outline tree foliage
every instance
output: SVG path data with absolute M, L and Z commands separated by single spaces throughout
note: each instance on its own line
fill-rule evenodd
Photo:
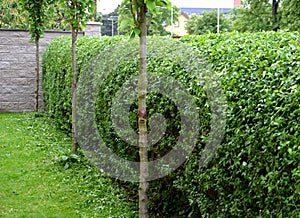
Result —
M 20 0 L 19 2 L 21 5 L 23 10 L 24 10 L 29 14 L 26 18 L 26 20 L 29 25 L 29 31 L 31 35 L 31 39 L 34 41 L 38 40 L 43 36 L 45 28 L 46 28 L 46 22 L 48 21 L 50 8 L 49 6 L 51 2 L 50 0 L 38 0 L 34 1 L 28 0 Z
M 11 0 L 2 0 L 0 4 L 0 28 L 11 28 L 28 29 L 29 27 L 28 19 L 30 15 L 28 14 L 27 10 L 24 10 L 25 5 L 21 6 L 23 1 Z M 64 14 L 59 6 L 56 1 L 52 0 L 53 1 L 48 1 L 49 3 L 47 10 L 45 10 L 45 15 L 47 15 L 42 17 L 48 16 L 47 22 L 44 23 L 44 29 L 59 30 L 70 30 L 68 23 L 66 23 Z M 31 3 L 26 5 L 27 9 L 31 8 L 32 3 L 37 4 L 41 1 L 26 1 L 24 2 Z
M 169 35 L 171 34 L 167 31 L 166 31 L 165 27 L 173 24 L 174 25 L 178 20 L 179 12 L 179 8 L 174 5 L 173 5 L 171 10 L 170 10 L 167 8 L 163 7 L 157 8 L 157 12 L 155 16 L 152 20 L 151 25 L 148 31 L 148 35 L 159 35 L 163 36 L 165 35 Z
M 1 0 L 0 5 L 0 28 L 16 28 L 27 29 L 28 25 L 25 21 L 27 16 L 27 12 L 21 9 L 21 6 L 17 0 Z
M 61 10 L 64 16 L 67 23 L 73 28 L 78 31 L 85 27 L 86 23 L 90 20 L 91 20 L 94 14 L 95 3 L 94 0 L 58 0 L 60 10 Z
M 46 27 L 45 25 L 48 19 L 49 15 L 50 4 L 50 0 L 39 0 L 35 1 L 27 0 L 22 0 L 20 1 L 19 1 L 22 7 L 22 9 L 28 13 L 26 20 L 29 25 L 29 31 L 31 36 L 31 40 L 35 42 L 36 48 L 36 79 L 35 100 L 35 111 L 37 112 L 39 108 L 39 85 L 40 69 L 39 42 L 40 39 L 43 35 Z
M 283 27 L 291 31 L 296 30 L 300 30 L 300 0 L 283 0 L 282 7 L 282 23 Z
M 273 1 L 265 0 L 244 0 L 242 3 L 242 7 L 236 8 L 232 11 L 233 26 L 235 30 L 242 32 L 248 31 L 251 32 L 264 31 L 268 31 L 272 30 L 276 31 L 280 29 L 293 31 L 300 29 L 300 0 L 271 0 Z
M 250 32 L 265 31 L 272 30 L 272 9 L 271 5 L 268 0 L 244 0 L 242 3 L 242 7 L 238 8 L 236 8 L 232 14 L 233 14 L 233 20 L 234 18 L 233 25 L 234 29 L 238 31 L 243 32 L 249 31 Z
M 218 19 L 218 15 L 216 10 L 214 10 L 210 12 L 204 12 L 202 16 L 194 15 L 191 16 L 187 23 L 186 28 L 189 34 L 195 35 L 199 35 L 209 33 L 217 33 Z M 226 18 L 224 17 L 223 13 L 220 13 L 220 31 L 230 31 L 230 21 Z
M 155 16 L 152 17 L 151 22 L 147 31 L 147 35 L 169 35 L 170 33 L 165 30 L 165 26 L 170 25 L 171 25 L 172 20 L 171 18 L 173 12 L 173 19 L 173 24 L 175 24 L 178 19 L 178 16 L 179 8 L 175 6 L 171 6 L 173 11 L 174 12 L 171 11 L 170 7 L 160 6 L 164 4 L 158 4 L 155 9 Z M 121 5 L 118 11 L 119 19 L 120 20 L 119 31 L 122 32 L 126 33 L 131 32 L 132 28 L 133 25 L 134 27 L 134 23 L 131 18 L 130 9 L 130 4 L 125 0 L 121 3 Z M 150 13 L 146 15 L 148 20 L 149 19 L 151 15 Z

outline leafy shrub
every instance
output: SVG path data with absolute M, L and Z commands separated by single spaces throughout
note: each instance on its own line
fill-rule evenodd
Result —
M 71 37 L 58 37 L 50 43 L 43 56 L 43 99 L 45 103 L 45 110 L 48 111 L 50 116 L 54 118 L 56 124 L 62 129 L 68 132 L 71 130 L 71 95 L 72 73 L 71 62 L 72 58 L 71 49 Z M 104 37 L 99 40 L 97 38 L 89 37 L 79 37 L 77 44 L 77 67 L 80 75 L 81 70 L 85 67 L 85 64 L 90 62 L 92 58 L 98 54 L 104 47 L 111 43 L 115 43 L 121 40 L 121 38 L 114 37 L 111 41 L 108 37 Z
M 227 122 L 224 138 L 216 156 L 207 166 L 199 168 L 200 153 L 205 143 L 210 127 L 210 110 L 205 92 L 196 77 L 187 71 L 179 63 L 180 58 L 173 56 L 159 57 L 155 51 L 159 46 L 167 48 L 179 46 L 180 42 L 171 39 L 167 42 L 161 38 L 151 38 L 149 45 L 148 69 L 151 74 L 161 73 L 171 76 L 181 83 L 193 96 L 198 107 L 201 124 L 199 131 L 201 135 L 196 147 L 184 165 L 168 176 L 150 183 L 150 210 L 153 217 L 171 216 L 175 214 L 187 217 L 226 217 L 230 216 L 243 217 L 292 217 L 299 216 L 300 186 L 300 146 L 299 126 L 300 102 L 299 76 L 300 68 L 299 33 L 275 33 L 267 32 L 256 34 L 215 34 L 193 37 L 183 37 L 180 41 L 195 48 L 207 61 L 222 84 L 227 101 Z M 71 123 L 71 59 L 70 38 L 62 37 L 52 42 L 45 52 L 43 60 L 43 80 L 44 98 L 46 109 L 60 127 L 70 131 Z M 117 69 L 108 76 L 102 86 L 96 100 L 96 112 L 97 126 L 106 144 L 120 156 L 130 160 L 138 161 L 137 148 L 124 142 L 114 130 L 110 116 L 110 110 L 113 97 L 126 80 L 138 72 L 138 57 L 132 60 L 121 59 Z M 158 158 L 170 150 L 177 138 L 180 127 L 180 117 L 173 104 L 167 98 L 151 93 L 148 99 L 149 118 L 155 112 L 160 112 L 166 117 L 168 125 L 165 137 L 149 153 L 152 159 Z M 123 38 L 97 38 L 83 37 L 78 40 L 77 55 L 79 78 L 93 58 L 104 49 L 116 47 Z M 131 126 L 136 129 L 137 103 L 133 103 L 129 114 Z M 133 190 L 132 184 L 125 183 L 129 189 Z M 110 60 L 106 56 L 103 61 Z
M 186 37 L 181 40 L 196 46 L 212 65 L 214 71 L 220 75 L 227 100 L 227 123 L 225 137 L 216 157 L 207 167 L 201 168 L 197 165 L 197 155 L 191 157 L 185 166 L 184 177 L 179 178 L 176 182 L 178 188 L 185 191 L 189 196 L 190 201 L 200 212 L 203 216 L 224 217 L 232 216 L 241 217 L 299 217 L 300 188 L 300 179 L 299 175 L 300 165 L 300 130 L 299 126 L 300 104 L 300 60 L 299 33 L 267 32 L 254 34 L 239 34 L 235 33 L 223 35 L 209 35 L 197 37 Z

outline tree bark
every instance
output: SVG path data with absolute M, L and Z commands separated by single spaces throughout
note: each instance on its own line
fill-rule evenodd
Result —
M 98 0 L 95 0 L 94 2 L 95 6 L 94 17 L 94 21 L 96 21 L 98 14 L 97 16 L 97 12 Z
M 272 21 L 273 29 L 274 31 L 278 31 L 279 30 L 278 19 L 278 13 L 279 1 L 277 0 L 272 0 L 272 15 L 273 23 Z
M 141 32 L 140 35 L 140 64 L 138 86 L 138 116 L 139 138 L 139 145 L 140 167 L 140 174 L 139 197 L 139 218 L 148 218 L 147 197 L 147 192 L 149 184 L 148 183 L 148 155 L 147 124 L 147 114 L 146 105 L 147 85 L 148 85 L 146 68 L 147 68 L 146 60 L 147 48 L 146 41 L 147 43 L 147 25 L 146 14 L 147 8 L 145 2 L 141 0 L 142 4 L 140 11 L 140 18 L 139 23 Z
M 40 66 L 39 68 L 40 64 L 39 47 L 39 38 L 36 37 L 35 41 L 36 51 L 36 81 L 35 98 L 35 107 L 34 111 L 37 112 L 38 112 L 39 108 L 39 78 L 40 74 L 39 76 Z
M 78 32 L 78 30 L 73 27 L 72 28 L 72 153 L 76 153 L 77 149 L 78 149 L 77 132 L 76 121 L 77 123 L 76 114 L 76 87 L 77 83 L 76 78 L 77 74 L 76 73 L 76 44 Z

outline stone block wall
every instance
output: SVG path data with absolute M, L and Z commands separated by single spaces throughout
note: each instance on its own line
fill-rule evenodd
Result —
M 29 43 L 30 37 L 29 32 L 22 30 L 14 30 L 0 29 L 0 112 L 17 112 L 34 111 L 35 101 L 35 89 L 36 85 L 35 72 L 35 43 Z M 62 31 L 46 31 L 44 36 L 40 41 L 40 52 L 41 56 L 50 42 L 55 38 L 61 36 L 67 36 L 72 34 L 70 32 Z M 86 32 L 80 33 L 80 35 L 98 35 L 95 33 L 95 29 L 100 27 L 93 23 L 93 27 L 89 27 Z M 40 99 L 39 104 L 41 109 L 43 108 L 41 90 L 40 88 Z M 91 30 L 92 33 L 87 32 Z

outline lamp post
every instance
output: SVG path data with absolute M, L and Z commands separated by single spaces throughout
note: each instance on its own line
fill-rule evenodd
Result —
M 107 19 L 108 20 L 112 21 L 112 30 L 111 33 L 112 31 L 112 36 L 114 36 L 114 21 L 118 20 L 118 16 L 112 16 Z

